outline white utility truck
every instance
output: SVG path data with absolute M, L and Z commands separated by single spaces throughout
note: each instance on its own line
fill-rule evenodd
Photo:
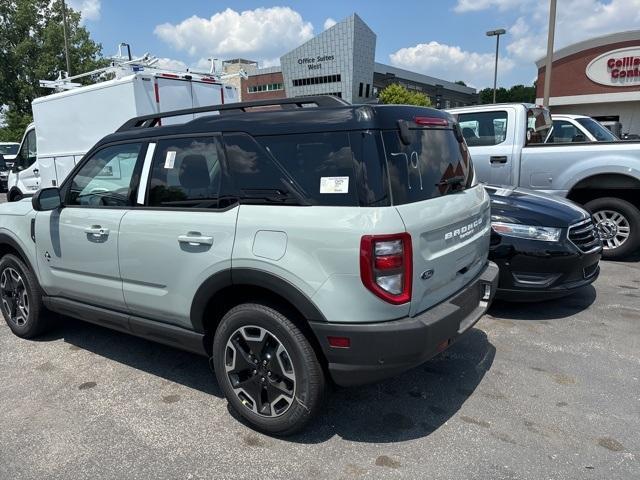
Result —
M 27 127 L 8 179 L 7 192 L 7 201 L 15 201 L 33 194 L 41 188 L 60 185 L 82 156 L 101 138 L 115 131 L 130 118 L 153 113 L 238 102 L 238 91 L 233 87 L 222 82 L 227 77 L 216 75 L 213 66 L 210 73 L 181 72 L 154 67 L 158 60 L 148 55 L 136 59 L 120 56 L 114 58 L 108 67 L 72 77 L 61 77 L 54 81 L 41 81 L 41 86 L 56 89 L 56 93 L 39 98 L 32 102 L 34 122 Z M 110 78 L 87 86 L 72 82 L 82 77 Z M 189 115 L 184 118 L 163 119 L 163 123 L 182 123 L 195 115 Z

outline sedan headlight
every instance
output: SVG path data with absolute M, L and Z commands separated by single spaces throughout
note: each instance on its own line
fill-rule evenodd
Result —
M 554 242 L 559 241 L 561 233 L 561 228 L 534 226 L 500 222 L 492 222 L 491 224 L 494 231 L 501 235 L 527 239 Z

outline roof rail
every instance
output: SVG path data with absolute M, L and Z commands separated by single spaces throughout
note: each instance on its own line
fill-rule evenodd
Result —
M 221 114 L 232 113 L 242 113 L 257 107 L 283 106 L 282 110 L 298 109 L 312 107 L 332 107 L 350 105 L 347 101 L 335 96 L 326 95 L 300 97 L 270 100 L 260 100 L 248 102 L 242 102 L 208 106 L 177 110 L 146 115 L 133 118 L 124 123 L 116 132 L 121 132 L 137 128 L 149 128 L 157 126 L 162 118 L 172 117 L 190 114 L 213 112 L 217 111 Z

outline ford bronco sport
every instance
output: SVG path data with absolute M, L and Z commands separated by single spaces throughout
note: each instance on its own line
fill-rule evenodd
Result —
M 472 164 L 460 128 L 448 113 L 419 107 L 350 105 L 335 97 L 309 97 L 198 108 L 135 118 L 93 146 L 59 188 L 43 188 L 33 198 L 0 206 L 0 288 L 2 312 L 15 335 L 30 339 L 45 329 L 52 311 L 208 356 L 230 405 L 256 429 L 283 436 L 295 432 L 317 413 L 328 383 L 346 386 L 376 381 L 419 365 L 444 349 L 479 320 L 495 295 L 498 268 L 487 260 L 489 243 L 489 200 L 483 186 L 475 184 Z M 162 118 L 186 115 L 193 119 L 186 123 L 161 126 Z

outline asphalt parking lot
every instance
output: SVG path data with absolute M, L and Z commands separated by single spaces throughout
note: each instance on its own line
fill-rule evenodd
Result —
M 15 338 L 3 321 L 0 327 L 0 477 L 8 479 L 55 478 L 291 478 L 303 478 L 630 479 L 640 478 L 640 262 L 604 263 L 598 283 L 562 300 L 539 304 L 499 304 L 462 340 L 433 361 L 382 384 L 333 392 L 321 417 L 302 434 L 284 441 L 255 433 L 232 417 L 204 358 L 70 319 L 61 319 L 56 329 L 36 342 Z

